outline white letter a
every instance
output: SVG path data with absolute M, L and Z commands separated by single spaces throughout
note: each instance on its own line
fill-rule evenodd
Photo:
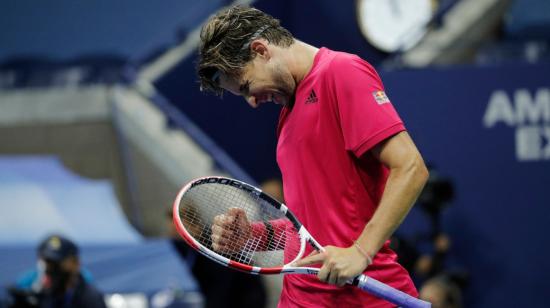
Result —
M 484 115 L 483 123 L 486 128 L 490 128 L 494 126 L 497 122 L 501 121 L 510 126 L 514 126 L 515 122 L 515 116 L 513 108 L 508 96 L 504 91 L 500 90 L 495 90 L 492 94 L 489 101 L 488 106 Z

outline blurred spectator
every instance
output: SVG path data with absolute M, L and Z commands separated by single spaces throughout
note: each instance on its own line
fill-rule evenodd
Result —
M 448 253 L 452 243 L 450 238 L 444 231 L 442 227 L 441 218 L 443 210 L 450 204 L 454 197 L 454 189 L 452 183 L 449 179 L 439 176 L 437 172 L 432 168 L 430 168 L 430 177 L 417 201 L 418 205 L 417 213 L 411 213 L 409 220 L 417 220 L 415 227 L 411 222 L 405 222 L 403 225 L 404 232 L 396 232 L 392 240 L 392 246 L 396 251 L 399 257 L 399 262 L 410 272 L 417 283 L 424 281 L 440 273 L 444 270 Z
M 416 284 L 421 286 L 419 289 L 420 297 L 432 303 L 432 308 L 462 308 L 462 292 L 468 283 L 469 277 L 467 271 L 449 262 L 449 254 L 452 243 L 451 238 L 445 233 L 442 223 L 443 212 L 451 203 L 454 197 L 454 188 L 451 180 L 445 177 L 440 176 L 437 171 L 430 167 L 430 177 L 417 201 L 417 204 L 406 221 L 392 239 L 392 245 L 399 257 L 399 261 L 411 274 Z
M 421 278 L 429 278 L 435 276 L 443 270 L 445 264 L 445 260 L 450 247 L 450 239 L 447 235 L 443 233 L 438 233 L 433 240 L 433 249 L 431 254 L 424 254 L 420 255 L 415 264 L 414 272 Z
M 428 280 L 420 289 L 420 298 L 432 303 L 432 308 L 462 308 L 462 297 L 460 287 L 451 279 L 446 275 L 440 275 Z
M 186 263 L 200 287 L 205 300 L 205 308 L 231 307 L 254 308 L 266 307 L 266 293 L 261 277 L 244 273 L 229 269 L 215 263 L 211 260 L 198 253 L 184 242 L 177 232 L 172 219 L 172 210 L 167 210 L 167 221 L 169 233 L 173 246 Z
M 7 307 L 20 308 L 32 307 L 45 308 L 106 308 L 102 294 L 88 282 L 81 273 L 78 248 L 75 243 L 59 235 L 52 235 L 45 239 L 38 247 L 38 256 L 37 269 L 27 273 L 14 286 L 9 288 L 8 291 L 12 298 L 11 302 Z
M 455 264 L 450 259 L 450 252 L 452 240 L 444 230 L 442 217 L 444 212 L 454 199 L 455 192 L 451 179 L 440 176 L 434 168 L 430 167 L 430 177 L 418 199 L 418 206 L 414 209 L 417 215 L 409 215 L 409 218 L 417 221 L 402 226 L 408 228 L 405 233 L 397 232 L 392 238 L 392 247 L 397 253 L 399 257 L 399 263 L 409 271 L 415 282 L 419 287 L 420 298 L 431 302 L 433 308 L 462 308 L 462 292 L 466 288 L 469 279 L 468 272 Z

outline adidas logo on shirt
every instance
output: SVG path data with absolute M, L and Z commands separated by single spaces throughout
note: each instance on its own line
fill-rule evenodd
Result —
M 318 102 L 318 99 L 314 90 L 312 89 L 305 103 L 308 104 L 314 103 Z

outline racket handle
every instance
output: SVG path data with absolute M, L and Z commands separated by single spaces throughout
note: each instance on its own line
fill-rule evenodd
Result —
M 431 308 L 431 303 L 421 300 L 403 292 L 389 286 L 381 282 L 366 276 L 362 275 L 356 278 L 355 277 L 353 284 L 358 286 L 361 289 L 371 294 L 404 308 Z

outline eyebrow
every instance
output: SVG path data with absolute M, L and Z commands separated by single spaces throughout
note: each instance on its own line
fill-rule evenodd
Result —
M 240 85 L 239 90 L 242 94 L 247 95 L 248 95 L 249 91 L 250 82 L 251 81 L 247 80 L 242 84 Z

